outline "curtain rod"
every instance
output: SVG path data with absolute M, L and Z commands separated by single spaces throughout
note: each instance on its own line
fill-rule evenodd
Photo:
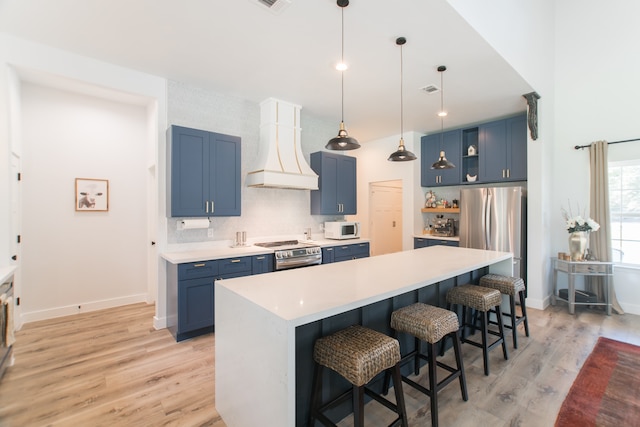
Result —
M 636 139 L 632 139 L 617 141 L 609 142 L 607 143 L 608 145 L 635 141 L 640 141 L 640 138 L 634 138 Z M 579 149 L 582 149 L 590 147 L 591 144 L 587 145 L 577 145 L 573 148 L 577 150 Z

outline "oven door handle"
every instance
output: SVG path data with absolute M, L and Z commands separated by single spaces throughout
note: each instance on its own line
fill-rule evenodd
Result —
M 299 257 L 287 259 L 278 259 L 276 262 L 276 269 L 292 268 L 293 267 L 305 265 L 312 265 L 321 264 L 322 260 L 321 255 L 311 255 L 303 257 Z

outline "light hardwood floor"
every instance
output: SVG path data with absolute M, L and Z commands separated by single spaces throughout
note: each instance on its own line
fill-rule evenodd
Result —
M 10 367 L 0 383 L 0 427 L 50 426 L 225 426 L 214 406 L 214 338 L 212 334 L 176 344 L 168 330 L 154 331 L 152 324 L 154 308 L 144 303 L 28 324 L 16 334 L 15 365 Z M 564 304 L 543 311 L 529 309 L 531 337 L 527 339 L 521 332 L 519 350 L 513 350 L 509 339 L 510 359 L 505 362 L 498 348 L 491 353 L 491 376 L 483 375 L 481 350 L 469 345 L 462 345 L 470 400 L 463 403 L 456 381 L 439 394 L 440 426 L 552 426 L 562 402 L 599 335 L 640 345 L 640 315 L 608 316 L 599 311 L 578 307 L 576 316 L 569 315 Z M 405 386 L 405 393 L 411 426 L 430 426 L 428 398 Z M 383 426 L 392 416 L 374 402 L 366 407 L 367 426 Z M 348 417 L 339 425 L 350 426 Z M 444 359 L 452 358 L 452 351 L 448 351 Z M 264 427 L 272 427 L 266 419 Z

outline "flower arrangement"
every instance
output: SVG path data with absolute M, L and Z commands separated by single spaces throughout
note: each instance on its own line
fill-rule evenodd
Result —
M 585 220 L 582 215 L 578 215 L 574 216 L 571 211 L 567 212 L 563 207 L 562 209 L 562 215 L 566 222 L 566 228 L 569 233 L 584 231 L 587 232 L 596 231 L 601 227 L 598 223 L 591 218 Z

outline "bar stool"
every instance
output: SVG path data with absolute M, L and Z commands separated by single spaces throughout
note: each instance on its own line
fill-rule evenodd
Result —
M 498 290 L 502 294 L 509 296 L 510 308 L 510 313 L 502 313 L 502 315 L 507 316 L 511 319 L 511 324 L 504 324 L 505 327 L 512 329 L 512 337 L 514 350 L 518 348 L 517 339 L 517 325 L 523 322 L 526 336 L 530 337 L 526 311 L 525 296 L 525 284 L 523 278 L 492 274 L 488 274 L 480 278 L 479 285 Z M 521 309 L 521 316 L 517 316 L 515 304 L 515 295 L 518 295 Z
M 415 337 L 415 349 L 401 358 L 400 365 L 413 359 L 414 363 L 414 374 L 419 375 L 420 359 L 428 361 L 429 389 L 402 375 L 402 380 L 419 391 L 430 397 L 431 413 L 431 422 L 433 427 L 438 427 L 438 414 L 437 393 L 458 377 L 463 400 L 467 401 L 468 397 L 465 374 L 461 354 L 461 347 L 458 334 L 459 326 L 458 317 L 454 312 L 422 303 L 416 303 L 393 312 L 391 317 L 392 337 L 396 338 L 399 333 L 405 333 Z M 447 335 L 453 338 L 456 364 L 455 368 L 436 360 L 436 344 Z M 438 366 L 450 372 L 448 376 L 438 383 L 436 374 Z M 389 382 L 389 374 L 385 373 L 384 395 L 388 392 Z M 420 348 L 422 340 L 427 343 L 427 355 L 421 353 Z
M 314 427 L 316 419 L 329 426 L 336 426 L 323 412 L 352 397 L 353 401 L 354 427 L 364 427 L 364 397 L 365 393 L 391 410 L 397 413 L 399 417 L 390 425 L 408 427 L 406 411 L 399 368 L 400 354 L 399 342 L 395 339 L 381 333 L 359 325 L 355 325 L 328 336 L 316 340 L 314 347 L 314 358 L 315 364 L 311 400 L 309 426 Z M 352 388 L 328 403 L 321 404 L 322 384 L 322 376 L 324 366 L 339 374 L 352 384 Z M 384 371 L 390 371 L 393 379 L 396 401 L 396 405 L 365 386 L 377 375 Z
M 503 353 L 505 360 L 508 360 L 508 353 L 504 337 L 504 329 L 502 323 L 500 306 L 501 302 L 501 293 L 497 290 L 471 284 L 465 284 L 449 289 L 446 299 L 450 310 L 452 305 L 463 305 L 462 322 L 461 328 L 463 329 L 461 341 L 483 349 L 484 371 L 485 375 L 489 376 L 489 365 L 488 352 L 497 346 L 502 345 Z M 467 322 L 467 311 L 476 310 L 481 314 L 480 316 L 482 341 L 480 343 L 467 339 L 464 331 L 465 327 L 469 326 L 476 329 L 476 321 Z M 488 330 L 489 320 L 488 313 L 492 308 L 496 310 L 497 323 L 499 331 Z M 498 337 L 493 343 L 488 344 L 488 334 L 494 335 Z M 469 317 L 473 320 L 473 316 L 469 312 Z M 444 351 L 444 339 L 443 344 L 442 351 Z

